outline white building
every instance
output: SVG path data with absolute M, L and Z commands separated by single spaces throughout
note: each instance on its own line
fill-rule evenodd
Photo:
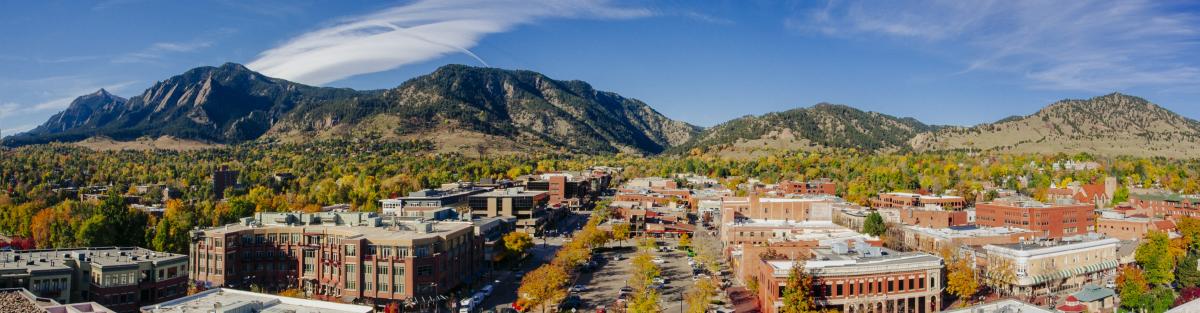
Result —
M 287 297 L 232 289 L 218 288 L 212 289 L 189 296 L 151 306 L 145 306 L 140 309 L 142 313 L 175 313 L 198 312 L 228 312 L 233 313 L 266 312 L 315 313 L 372 313 L 372 307 Z

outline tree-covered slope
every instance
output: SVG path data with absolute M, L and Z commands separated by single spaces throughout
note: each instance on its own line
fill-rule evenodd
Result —
M 880 113 L 863 111 L 849 106 L 821 103 L 808 108 L 801 108 L 755 116 L 748 116 L 732 120 L 707 129 L 692 140 L 673 149 L 679 152 L 685 152 L 696 148 L 714 150 L 797 149 L 803 150 L 825 148 L 852 148 L 864 151 L 889 151 L 906 148 L 908 140 L 919 133 L 937 128 L 910 118 L 900 118 Z
M 1084 152 L 1102 155 L 1158 156 L 1175 157 L 1193 157 L 1200 152 L 1200 123 L 1177 114 L 1141 98 L 1117 93 L 1081 100 L 1069 99 L 1056 102 L 1030 115 L 1005 118 L 997 122 L 969 127 L 951 127 L 919 135 L 909 142 L 915 150 L 989 150 L 1025 153 L 1071 153 Z

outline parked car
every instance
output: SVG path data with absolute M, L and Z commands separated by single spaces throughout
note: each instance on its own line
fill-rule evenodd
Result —
M 583 303 L 580 297 L 576 295 L 572 295 L 565 298 L 558 306 L 560 310 L 567 310 L 579 307 Z
M 652 259 L 652 262 L 656 264 L 662 264 L 666 262 L 665 259 L 656 257 L 657 258 Z
M 569 288 L 569 292 L 576 293 L 586 291 L 586 286 L 582 285 L 575 285 Z

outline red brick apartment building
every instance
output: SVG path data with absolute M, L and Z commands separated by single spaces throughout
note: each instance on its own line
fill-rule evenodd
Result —
M 827 179 L 822 179 L 805 182 L 785 181 L 779 182 L 776 188 L 786 194 L 834 195 L 836 194 L 836 184 Z
M 964 226 L 968 225 L 968 213 L 965 211 L 949 211 L 937 208 L 917 207 L 903 207 L 896 210 L 902 224 L 912 226 L 918 226 L 932 228 L 946 228 L 956 226 Z
M 454 289 L 476 277 L 483 266 L 482 240 L 477 239 L 471 222 L 423 222 L 392 217 L 385 219 L 370 213 L 260 213 L 239 223 L 193 232 L 189 263 L 191 279 L 203 287 L 247 287 L 253 284 L 271 291 L 298 287 L 315 299 L 373 305 L 378 309 L 387 305 L 432 298 Z
M 724 197 L 721 206 L 723 223 L 728 223 L 740 219 L 753 219 L 791 221 L 806 221 L 811 219 L 822 220 L 831 220 L 831 200 L 819 198 L 764 198 L 752 195 L 748 197 Z
M 1200 197 L 1163 192 L 1161 193 L 1143 193 L 1130 195 L 1130 205 L 1142 212 L 1149 212 L 1155 216 L 1172 219 L 1174 220 L 1183 217 L 1200 218 Z
M 843 243 L 830 247 L 805 248 L 801 247 L 778 248 L 774 254 L 766 253 L 760 248 L 746 250 L 747 254 L 743 256 L 746 268 L 744 281 L 753 279 L 758 281 L 759 288 L 757 296 L 762 313 L 775 313 L 780 311 L 787 278 L 793 264 L 792 256 L 801 253 L 806 255 L 805 269 L 815 277 L 816 304 L 822 308 L 830 308 L 849 313 L 862 312 L 937 312 L 941 310 L 941 278 L 943 267 L 941 258 L 925 253 L 901 253 L 856 242 L 852 248 Z
M 934 195 L 926 195 L 911 193 L 891 192 L 893 193 L 882 193 L 876 198 L 870 199 L 870 203 L 873 208 L 892 208 L 915 207 L 920 207 L 928 205 L 935 205 L 940 206 L 948 210 L 961 210 L 965 208 L 967 204 L 964 198 L 956 196 Z
M 1166 232 L 1173 231 L 1176 227 L 1172 221 L 1156 219 L 1145 216 L 1133 216 L 1125 217 L 1104 215 L 1100 217 L 1096 223 L 1096 232 L 1103 234 L 1107 236 L 1123 240 L 1137 240 L 1142 239 L 1149 231 L 1157 231 Z
M 1047 204 L 1023 197 L 1010 197 L 976 205 L 976 224 L 981 226 L 996 227 L 1010 227 L 1026 229 L 1041 232 L 1045 237 L 1054 238 L 1086 234 L 1093 230 L 1095 219 L 1094 207 L 1090 204 L 1067 203 L 1061 204 Z

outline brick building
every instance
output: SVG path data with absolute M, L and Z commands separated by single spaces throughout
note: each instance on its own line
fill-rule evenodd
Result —
M 1090 204 L 1066 203 L 1047 204 L 1023 197 L 1010 197 L 976 205 L 976 223 L 981 226 L 1021 228 L 1040 232 L 1047 238 L 1060 238 L 1067 236 L 1086 234 L 1094 230 L 1095 215 L 1094 206 Z
M 1140 211 L 1148 212 L 1154 216 L 1172 219 L 1176 219 L 1184 217 L 1200 218 L 1200 196 L 1192 195 L 1185 195 L 1163 192 L 1152 192 L 1148 193 L 1135 193 L 1130 195 L 1130 205 L 1134 208 Z
M 881 193 L 878 197 L 869 199 L 872 208 L 897 208 L 912 207 L 939 206 L 947 210 L 961 210 L 965 208 L 967 204 L 963 197 L 942 195 L 927 195 L 912 193 L 893 192 L 889 193 Z
M 223 199 L 225 195 L 226 190 L 237 186 L 237 180 L 240 173 L 239 171 L 230 169 L 226 166 L 221 166 L 221 167 L 213 171 L 213 177 L 212 186 L 213 194 L 215 199 Z
M 254 217 L 244 218 L 240 223 L 196 231 L 192 235 L 189 273 L 197 286 L 247 288 L 252 284 L 268 290 L 279 290 L 298 287 L 307 295 L 316 299 L 373 305 L 377 308 L 404 303 L 409 304 L 428 305 L 440 295 L 471 281 L 481 275 L 484 254 L 483 241 L 477 238 L 472 222 L 431 222 L 394 217 L 382 218 L 372 213 L 257 213 Z
M 1103 212 L 1096 222 L 1096 232 L 1115 238 L 1122 240 L 1139 240 L 1145 237 L 1148 232 L 1152 231 L 1169 232 L 1175 230 L 1175 225 L 1172 221 L 1136 215 L 1134 216 L 1125 216 L 1115 212 Z
M 592 185 L 591 179 L 578 174 L 564 173 L 549 173 L 540 175 L 539 179 L 527 181 L 525 185 L 525 190 L 536 191 L 544 191 L 548 193 L 548 204 L 552 206 L 565 205 L 568 207 L 576 209 L 583 207 L 591 202 L 592 194 Z
M 726 197 L 722 199 L 721 208 L 721 216 L 724 223 L 733 222 L 740 219 L 753 219 L 786 221 L 831 220 L 832 206 L 835 200 L 825 197 L 779 198 L 769 198 L 752 195 L 748 197 Z
M 777 189 L 785 194 L 797 194 L 820 195 L 828 195 L 832 196 L 836 194 L 836 184 L 828 179 L 820 179 L 805 182 L 787 181 L 778 182 L 776 189 Z
M 0 288 L 25 288 L 39 297 L 49 298 L 62 303 L 92 301 L 118 312 L 136 312 L 139 306 L 152 304 L 176 298 L 185 294 L 187 290 L 187 259 L 185 255 L 158 252 L 136 247 L 103 247 L 97 248 L 60 249 L 11 251 L 0 252 Z
M 886 209 L 879 209 L 879 211 L 895 211 L 895 215 L 899 218 L 899 222 L 904 225 L 925 227 L 932 228 L 945 228 L 959 226 L 965 226 L 969 224 L 967 211 L 960 210 L 956 211 L 948 211 L 940 207 L 906 207 Z
M 842 312 L 940 312 L 943 263 L 941 258 L 925 253 L 901 253 L 859 242 L 849 245 L 843 243 L 830 247 L 811 248 L 806 255 L 805 270 L 814 276 L 815 303 L 822 308 L 832 308 Z M 763 313 L 779 312 L 789 272 L 795 263 L 789 256 L 790 252 L 782 252 L 774 255 L 761 253 L 745 256 L 747 269 L 746 279 L 758 280 L 759 289 L 757 296 Z

